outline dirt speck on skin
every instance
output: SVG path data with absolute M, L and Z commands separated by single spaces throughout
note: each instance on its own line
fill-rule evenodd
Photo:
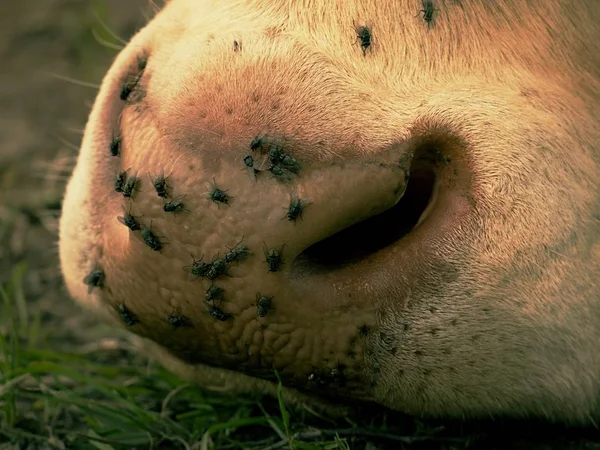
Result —
M 67 348 L 77 342 L 87 341 L 98 324 L 94 318 L 83 312 L 74 313 L 73 303 L 63 287 L 58 265 L 57 228 L 63 192 L 75 159 L 89 111 L 96 94 L 96 89 L 75 84 L 57 77 L 66 77 L 98 85 L 118 51 L 98 42 L 95 35 L 114 44 L 121 45 L 104 27 L 103 22 L 118 36 L 126 41 L 155 13 L 147 0 L 96 0 L 92 1 L 70 0 L 30 0 L 26 2 L 2 1 L 0 18 L 0 283 L 7 283 L 19 263 L 25 263 L 22 285 L 30 314 L 39 314 L 46 329 L 60 321 L 61 336 L 51 332 L 57 348 Z

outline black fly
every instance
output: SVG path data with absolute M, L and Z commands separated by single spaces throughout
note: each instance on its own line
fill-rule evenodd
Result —
M 256 301 L 257 313 L 258 317 L 262 318 L 266 317 L 268 312 L 271 308 L 273 297 L 261 296 L 259 292 L 256 297 Z
M 286 154 L 282 147 L 276 144 L 274 144 L 270 149 L 268 154 L 271 164 L 274 165 L 280 163 L 283 159 Z
M 280 270 L 280 268 L 284 263 L 282 255 L 285 244 L 278 249 L 274 248 L 269 249 L 265 243 L 264 253 L 266 258 L 265 262 L 267 263 L 269 268 L 268 272 L 276 272 Z
M 290 203 L 286 215 L 282 219 L 286 218 L 290 221 L 295 223 L 298 218 L 302 218 L 302 216 L 304 209 L 311 202 L 307 200 L 301 200 L 298 196 L 294 196 L 290 199 Z
M 298 174 L 300 170 L 300 165 L 298 161 L 294 158 L 287 154 L 285 154 L 282 158 L 280 164 L 282 167 L 291 172 L 295 174 Z
M 254 158 L 250 155 L 246 155 L 243 160 L 246 167 L 249 168 L 254 168 Z
M 246 155 L 243 159 L 244 164 L 246 169 L 249 173 L 251 175 L 252 179 L 256 179 L 256 174 L 261 171 L 255 167 L 254 168 L 255 162 L 254 157 L 250 155 Z
M 202 257 L 198 261 L 192 256 L 193 261 L 191 266 L 184 267 L 184 269 L 189 270 L 193 276 L 202 278 L 206 277 L 211 268 L 211 263 L 202 262 Z
M 422 7 L 423 7 L 415 17 L 417 17 L 422 11 L 423 15 L 423 19 L 427 24 L 430 29 L 434 19 L 433 18 L 434 12 L 440 10 L 436 8 L 435 9 L 433 0 L 422 0 Z
M 180 200 L 170 200 L 172 201 L 167 201 L 163 206 L 163 211 L 166 212 L 172 212 L 175 214 L 174 215 L 181 212 L 186 212 L 188 211 L 184 206 L 183 202 Z
M 366 51 L 371 47 L 372 43 L 372 34 L 371 30 L 369 26 L 365 25 L 360 26 L 354 25 L 354 28 L 357 35 L 357 39 L 360 43 L 361 48 L 363 52 L 363 56 L 366 56 Z
M 135 174 L 128 177 L 127 178 L 122 188 L 122 193 L 125 198 L 131 198 L 138 182 L 138 178 Z
M 224 289 L 213 284 L 211 284 L 211 285 L 208 289 L 205 294 L 205 299 L 208 303 L 209 302 L 216 300 L 222 300 L 223 298 Z
M 127 174 L 130 169 L 127 169 L 127 170 L 119 172 L 120 173 L 116 176 L 114 184 L 114 188 L 115 192 L 122 193 L 125 184 L 127 179 Z
M 252 254 L 247 246 L 239 246 L 243 240 L 243 236 L 242 239 L 232 248 L 228 247 L 229 251 L 226 253 L 224 258 L 227 263 L 236 262 L 243 260 L 250 256 Z
M 120 93 L 120 99 L 123 101 L 127 101 L 132 93 L 138 85 L 142 77 L 142 73 L 133 77 L 129 77 L 123 86 Z
M 283 169 L 280 166 L 276 165 L 272 165 L 269 169 L 269 171 L 273 174 L 275 178 L 277 178 L 283 181 L 287 179 L 285 176 Z
M 119 304 L 118 307 L 118 311 L 121 317 L 126 324 L 127 326 L 131 327 L 136 324 L 140 322 L 139 318 L 132 312 L 123 304 Z
M 110 154 L 115 157 L 120 155 L 121 146 L 122 138 L 121 136 L 117 136 L 112 138 L 110 145 Z
M 191 326 L 188 318 L 185 316 L 178 313 L 172 313 L 167 317 L 166 321 L 170 324 L 173 329 L 177 329 L 183 326 Z
M 141 229 L 139 224 L 136 219 L 138 218 L 134 216 L 133 216 L 130 211 L 128 211 L 123 208 L 124 214 L 124 216 L 118 216 L 117 218 L 119 222 L 126 226 L 131 230 L 134 231 L 139 230 Z
M 96 265 L 83 279 L 83 283 L 88 286 L 88 294 L 90 294 L 94 287 L 102 287 L 104 282 L 105 276 L 104 272 L 100 266 Z
M 262 150 L 263 146 L 265 143 L 265 138 L 260 136 L 256 136 L 251 142 L 249 146 L 252 151 L 261 150 Z
M 155 189 L 158 196 L 165 199 L 168 197 L 167 188 L 168 186 L 166 182 L 167 177 L 164 176 L 164 173 L 161 173 L 161 174 L 155 177 L 152 181 L 152 183 Z
M 227 275 L 228 267 L 228 262 L 223 259 L 216 258 L 211 264 L 211 266 L 205 276 L 210 280 L 214 280 L 222 275 Z
M 213 182 L 211 187 L 210 198 L 212 201 L 218 204 L 221 203 L 226 204 L 228 205 L 231 198 L 226 192 L 217 187 L 216 183 L 213 178 Z
M 213 305 L 209 307 L 209 312 L 211 316 L 212 317 L 222 322 L 224 322 L 233 317 L 232 314 L 224 312 L 219 308 Z
M 137 57 L 138 65 L 138 70 L 141 72 L 145 70 L 147 63 L 148 58 L 147 57 L 146 55 L 141 55 Z
M 144 226 L 142 229 L 142 236 L 145 243 L 154 251 L 160 251 L 163 245 L 159 238 L 154 234 L 150 228 Z

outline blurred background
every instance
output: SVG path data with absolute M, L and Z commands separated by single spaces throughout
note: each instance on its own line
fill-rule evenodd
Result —
M 92 338 L 82 334 L 95 332 L 89 317 L 78 313 L 62 284 L 58 262 L 57 229 L 63 191 L 76 157 L 85 124 L 99 84 L 119 49 L 155 12 L 148 0 L 100 0 L 94 1 L 72 0 L 2 0 L 0 7 L 0 284 L 5 285 L 20 278 L 24 297 L 32 317 L 39 318 L 56 346 L 69 346 Z

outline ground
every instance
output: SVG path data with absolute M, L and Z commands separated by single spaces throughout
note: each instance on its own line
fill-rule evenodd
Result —
M 596 429 L 572 429 L 535 423 L 427 421 L 388 412 L 360 411 L 344 420 L 332 421 L 309 412 L 286 411 L 285 399 L 257 401 L 224 397 L 184 383 L 133 351 L 124 334 L 103 324 L 74 305 L 61 282 L 57 251 L 57 225 L 63 191 L 98 84 L 116 54 L 115 46 L 122 45 L 113 33 L 126 40 L 153 14 L 152 5 L 143 0 L 93 0 L 32 0 L 3 2 L 0 17 L 0 341 L 0 449 L 71 448 L 131 449 L 160 448 L 352 449 L 419 448 L 444 449 L 483 448 L 600 449 L 600 437 Z

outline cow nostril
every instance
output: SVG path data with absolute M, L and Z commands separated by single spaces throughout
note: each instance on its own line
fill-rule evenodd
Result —
M 436 148 L 421 148 L 416 153 L 411 164 L 410 175 L 404 195 L 392 208 L 345 229 L 309 247 L 299 255 L 295 262 L 303 267 L 311 267 L 321 272 L 335 270 L 344 266 L 358 261 L 401 239 L 419 224 L 424 212 L 432 207 L 437 169 L 437 159 L 434 155 Z

